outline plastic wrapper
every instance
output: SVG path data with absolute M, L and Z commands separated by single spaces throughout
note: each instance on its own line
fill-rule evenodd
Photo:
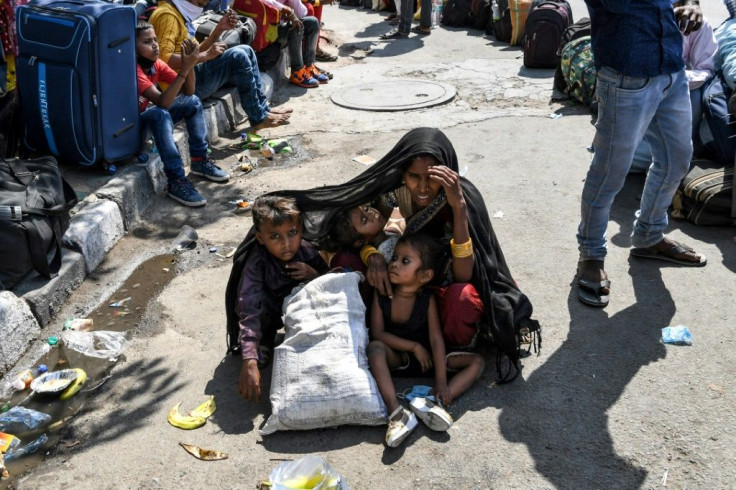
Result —
M 277 490 L 305 489 L 320 490 L 348 490 L 348 486 L 337 472 L 320 456 L 309 455 L 297 460 L 284 462 L 272 471 L 270 477 L 271 488 Z
M 122 352 L 126 342 L 124 333 L 109 331 L 95 331 L 85 332 L 68 330 L 61 333 L 61 339 L 65 348 L 69 349 L 86 356 L 99 358 L 114 362 Z
M 44 427 L 51 420 L 51 416 L 47 414 L 20 406 L 15 406 L 6 412 L 0 415 L 0 431 L 16 434 L 21 434 Z
M 27 455 L 32 454 L 39 450 L 48 440 L 47 434 L 42 434 L 41 436 L 29 443 L 21 447 L 18 447 L 12 450 L 9 450 L 5 455 L 5 461 L 10 461 Z
M 675 326 L 669 326 L 662 329 L 662 342 L 667 344 L 684 345 L 692 345 L 693 341 L 693 338 L 687 326 L 679 325 Z

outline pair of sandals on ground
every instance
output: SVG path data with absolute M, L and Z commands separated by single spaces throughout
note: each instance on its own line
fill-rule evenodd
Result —
M 578 297 L 581 302 L 587 305 L 597 307 L 605 307 L 609 304 L 610 287 L 611 283 L 606 274 L 603 260 L 589 260 L 581 259 L 578 264 L 577 278 L 578 292 Z M 698 254 L 690 247 L 670 239 L 666 238 L 656 245 L 649 247 L 631 249 L 630 256 L 665 261 L 683 266 L 694 267 L 706 266 L 707 260 L 703 254 Z

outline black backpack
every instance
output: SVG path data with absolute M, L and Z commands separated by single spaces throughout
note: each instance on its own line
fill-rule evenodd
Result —
M 220 37 L 219 41 L 225 43 L 228 49 L 229 48 L 243 44 L 250 45 L 256 34 L 256 25 L 254 19 L 240 14 L 238 23 L 235 28 L 225 31 Z M 201 43 L 209 36 L 223 16 L 223 12 L 208 12 L 197 19 L 194 24 L 196 30 L 195 37 L 197 41 Z
M 557 55 L 557 63 L 554 78 L 554 87 L 563 94 L 567 94 L 568 90 L 567 84 L 563 75 L 560 63 L 560 57 L 565 46 L 571 41 L 582 37 L 591 35 L 591 23 L 589 18 L 583 17 L 571 25 L 563 32 L 556 55 Z
M 470 25 L 472 13 L 472 0 L 449 0 L 445 3 L 440 24 L 451 27 L 462 27 Z
M 528 68 L 555 68 L 559 63 L 559 56 L 558 51 L 561 39 L 566 29 L 573 23 L 572 10 L 566 0 L 558 1 L 552 1 L 534 2 L 525 24 L 523 45 L 524 65 Z
M 78 202 L 74 191 L 62 177 L 55 159 L 48 156 L 31 160 L 9 159 L 0 159 L 0 289 L 11 288 L 33 269 L 47 279 L 54 277 L 58 272 L 61 265 L 61 240 L 70 223 L 69 211 Z

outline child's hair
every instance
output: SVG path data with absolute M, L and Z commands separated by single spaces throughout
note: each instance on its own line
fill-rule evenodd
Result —
M 296 204 L 296 200 L 293 198 L 277 196 L 261 196 L 255 200 L 252 211 L 252 216 L 255 228 L 259 230 L 262 223 L 267 220 L 273 223 L 274 226 L 278 226 L 296 219 L 301 225 L 302 219 L 301 213 Z
M 137 23 L 135 31 L 136 31 L 136 37 L 142 32 L 149 29 L 154 29 L 153 25 L 147 21 L 143 20 L 139 20 Z
M 354 207 L 341 209 L 332 219 L 332 223 L 326 236 L 322 241 L 321 245 L 326 250 L 330 252 L 335 252 L 344 249 L 350 249 L 354 248 L 354 243 L 364 238 L 361 234 L 357 232 L 350 219 L 350 213 Z
M 420 233 L 405 235 L 400 237 L 396 244 L 397 249 L 400 244 L 405 244 L 415 249 L 418 253 L 422 263 L 420 270 L 432 270 L 434 274 L 433 278 L 427 286 L 433 285 L 442 279 L 441 274 L 444 268 L 445 260 L 445 255 L 444 250 L 440 242 L 436 239 L 426 234 Z

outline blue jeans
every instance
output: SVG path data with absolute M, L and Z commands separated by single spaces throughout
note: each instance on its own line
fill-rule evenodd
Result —
M 581 208 L 581 219 L 577 236 L 581 259 L 603 260 L 606 255 L 605 233 L 613 200 L 623 186 L 637 146 L 644 136 L 650 144 L 654 161 L 646 178 L 639 210 L 636 214 L 631 240 L 634 247 L 649 247 L 662 241 L 668 223 L 667 211 L 678 185 L 688 170 L 692 154 L 691 131 L 691 110 L 688 87 L 685 71 L 648 78 L 628 77 L 605 65 L 598 71 L 596 93 L 598 108 L 595 137 L 593 143 L 594 155 L 583 189 Z
M 236 87 L 239 93 L 242 107 L 252 124 L 258 124 L 265 120 L 269 112 L 268 102 L 263 92 L 260 74 L 255 53 L 249 45 L 239 45 L 228 49 L 218 58 L 198 64 L 195 68 L 196 80 L 196 95 L 203 100 L 210 96 L 225 85 L 232 85 Z
M 703 121 L 703 115 L 702 100 L 706 84 L 703 84 L 698 88 L 690 90 L 690 98 L 692 118 L 692 133 L 691 138 L 695 149 L 702 147 L 702 142 L 700 136 L 700 128 Z M 631 172 L 642 173 L 646 173 L 651 165 L 652 159 L 651 148 L 645 137 L 641 142 L 636 149 L 631 170 Z
M 203 114 L 203 108 L 200 99 L 196 96 L 178 95 L 168 110 L 151 104 L 140 116 L 143 130 L 150 129 L 153 135 L 158 152 L 161 158 L 168 181 L 172 182 L 185 176 L 182 159 L 173 137 L 174 125 L 182 119 L 186 120 L 190 155 L 196 157 L 206 157 L 208 145 L 206 141 L 207 129 Z
M 304 66 L 311 66 L 315 62 L 316 49 L 319 37 L 320 30 L 319 21 L 314 16 L 308 16 L 300 19 L 303 25 L 303 29 L 291 29 L 288 34 L 288 48 L 292 71 L 296 71 L 300 69 Z

